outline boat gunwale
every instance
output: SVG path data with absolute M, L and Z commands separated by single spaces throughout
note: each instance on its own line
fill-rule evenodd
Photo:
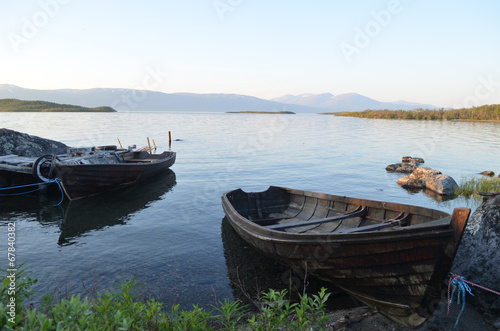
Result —
M 434 236 L 448 236 L 453 231 L 450 226 L 451 222 L 451 215 L 445 212 L 425 207 L 364 199 L 291 189 L 283 187 L 271 186 L 267 189 L 275 188 L 284 190 L 289 193 L 330 200 L 332 196 L 335 200 L 350 203 L 356 201 L 363 202 L 363 206 L 375 208 L 382 208 L 400 211 L 414 209 L 429 211 L 431 215 L 442 216 L 436 220 L 404 227 L 396 227 L 388 230 L 345 233 L 296 233 L 270 229 L 249 220 L 238 212 L 229 200 L 228 195 L 239 190 L 246 194 L 262 192 L 246 192 L 241 189 L 237 189 L 224 193 L 222 197 L 223 203 L 223 208 L 227 215 L 231 215 L 238 219 L 238 222 L 228 217 L 230 222 L 259 240 L 278 242 L 284 244 L 288 242 L 291 244 L 305 244 L 312 243 L 316 244 L 320 241 L 327 243 L 344 243 L 347 241 L 357 244 L 364 241 L 372 243 L 375 237 L 379 241 L 397 241 L 407 239 L 417 239 L 423 237 L 427 237 L 431 231 Z M 391 209 L 390 206 L 398 206 L 398 209 Z
M 139 158 L 138 161 L 130 161 L 132 162 L 127 161 L 119 163 L 107 163 L 85 164 L 79 164 L 59 163 L 55 163 L 54 167 L 59 169 L 64 168 L 76 168 L 74 167 L 83 168 L 88 168 L 97 167 L 101 168 L 103 167 L 110 168 L 114 167 L 115 168 L 127 168 L 139 166 L 142 167 L 148 167 L 157 165 L 172 161 L 173 160 L 175 161 L 176 156 L 176 152 L 163 152 L 169 154 L 164 157 L 153 161 L 142 162 Z

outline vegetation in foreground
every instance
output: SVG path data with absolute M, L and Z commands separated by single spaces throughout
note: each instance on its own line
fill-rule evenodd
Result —
M 426 120 L 453 120 L 476 121 L 500 121 L 500 104 L 495 104 L 491 105 L 485 105 L 477 107 L 446 110 L 442 108 L 437 110 L 422 109 L 408 110 L 367 110 L 360 112 L 349 112 L 335 113 L 334 116 L 341 116 L 365 118 L 378 119 L 385 119 Z
M 482 178 L 472 177 L 464 177 L 458 185 L 458 188 L 455 192 L 455 196 L 461 195 L 467 198 L 472 197 L 480 197 L 475 193 L 480 192 L 493 193 L 500 192 L 500 178 L 494 178 L 483 176 Z
M 329 295 L 323 287 L 317 295 L 309 296 L 305 294 L 301 295 L 299 302 L 293 303 L 288 300 L 288 290 L 277 291 L 273 290 L 262 294 L 259 301 L 259 312 L 253 313 L 239 301 L 222 301 L 209 312 L 193 304 L 192 310 L 181 310 L 179 305 L 174 305 L 169 311 L 165 311 L 162 303 L 152 299 L 146 300 L 141 287 L 134 281 L 123 282 L 113 290 L 83 298 L 79 295 L 72 295 L 68 298 L 56 299 L 54 295 L 44 295 L 41 307 L 37 308 L 26 305 L 32 294 L 31 285 L 37 281 L 30 278 L 26 270 L 21 270 L 16 274 L 15 291 L 12 289 L 11 278 L 4 277 L 0 298 L 0 330 L 7 330 L 208 330 L 233 330 L 237 329 L 270 330 L 282 329 L 289 330 L 298 330 L 323 329 L 327 321 L 326 304 Z
M 0 112 L 117 112 L 113 108 L 104 106 L 100 107 L 90 108 L 72 105 L 54 103 L 50 102 L 42 101 L 27 101 L 15 99 L 0 99 Z

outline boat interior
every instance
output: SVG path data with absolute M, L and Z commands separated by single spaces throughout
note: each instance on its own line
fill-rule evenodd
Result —
M 302 191 L 293 192 L 282 188 L 270 187 L 267 191 L 255 193 L 246 193 L 241 190 L 233 191 L 228 197 L 239 214 L 256 224 L 260 225 L 271 230 L 282 231 L 293 233 L 337 233 L 335 234 L 386 230 L 424 223 L 436 220 L 436 216 L 450 216 L 444 212 L 440 215 L 422 215 L 411 212 L 404 208 L 395 208 L 402 205 L 321 194 L 310 195 Z

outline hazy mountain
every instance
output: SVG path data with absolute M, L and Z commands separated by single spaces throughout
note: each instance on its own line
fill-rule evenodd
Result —
M 321 107 L 321 105 L 331 100 L 334 96 L 330 93 L 325 93 L 321 94 L 310 94 L 292 95 L 288 94 L 281 97 L 275 98 L 271 100 L 283 103 L 303 105 L 315 107 Z
M 23 100 L 38 100 L 89 107 L 109 106 L 119 111 L 184 111 L 207 112 L 250 111 L 290 111 L 299 113 L 318 113 L 322 110 L 306 105 L 280 103 L 276 101 L 265 100 L 250 96 L 234 94 L 205 94 L 183 93 L 166 93 L 150 91 L 143 91 L 128 89 L 97 88 L 80 90 L 76 89 L 43 90 L 27 89 L 8 84 L 0 86 L 0 98 L 13 98 Z
M 323 109 L 323 112 L 358 111 L 362 111 L 368 109 L 377 110 L 381 109 L 398 110 L 408 110 L 418 108 L 433 109 L 438 108 L 432 105 L 408 102 L 404 101 L 388 102 L 381 102 L 356 93 L 349 93 L 337 95 L 335 96 L 329 93 L 324 93 L 322 94 L 313 94 L 287 95 L 272 99 L 274 101 L 290 104 L 315 107 Z
M 266 100 L 250 96 L 234 94 L 206 94 L 184 93 L 166 93 L 150 91 L 142 91 L 130 89 L 114 89 L 110 88 L 39 90 L 22 88 L 14 85 L 0 85 L 0 98 L 11 98 L 23 100 L 38 100 L 66 104 L 76 105 L 90 108 L 108 106 L 120 111 L 184 111 L 207 112 L 252 111 L 289 111 L 299 113 L 312 113 L 350 111 L 360 111 L 368 109 L 389 109 L 394 110 L 401 109 L 406 110 L 418 108 L 434 109 L 434 106 L 403 101 L 391 102 L 382 102 L 354 93 L 334 95 L 330 93 L 316 94 L 287 95 L 270 100 Z

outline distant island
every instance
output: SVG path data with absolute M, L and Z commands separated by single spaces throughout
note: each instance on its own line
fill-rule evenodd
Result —
M 324 114 L 331 114 L 336 116 L 355 117 L 361 118 L 380 119 L 431 120 L 446 120 L 469 121 L 500 121 L 500 104 L 494 104 L 492 105 L 485 105 L 476 107 L 446 110 L 442 108 L 435 110 L 426 109 L 404 110 L 367 110 L 359 112 L 321 113 Z
M 233 112 L 226 112 L 229 113 L 249 113 L 266 114 L 295 114 L 294 112 L 288 111 L 275 111 L 277 112 L 269 111 L 235 111 Z
M 61 104 L 43 101 L 27 101 L 15 99 L 0 99 L 0 112 L 117 112 L 113 108 L 105 106 L 100 107 L 90 108 L 80 106 L 64 104 Z

